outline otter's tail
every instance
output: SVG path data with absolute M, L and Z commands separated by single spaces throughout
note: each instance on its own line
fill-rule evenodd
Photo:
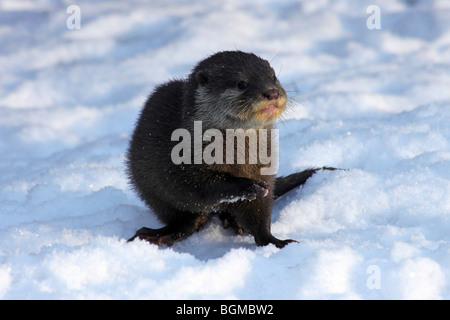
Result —
M 338 170 L 340 169 L 329 167 L 324 167 L 320 168 L 311 168 L 301 172 L 295 173 L 289 175 L 284 177 L 280 177 L 276 178 L 274 191 L 273 194 L 275 200 L 282 195 L 298 186 L 303 185 L 307 180 L 309 178 L 316 172 L 320 170 Z

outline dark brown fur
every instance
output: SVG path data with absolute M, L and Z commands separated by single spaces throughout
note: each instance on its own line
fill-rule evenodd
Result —
M 233 226 L 239 234 L 246 231 L 253 235 L 257 245 L 266 245 L 272 243 L 281 248 L 293 240 L 281 240 L 274 237 L 270 230 L 270 222 L 273 200 L 288 191 L 305 182 L 317 169 L 312 169 L 275 180 L 274 175 L 261 175 L 260 170 L 263 164 L 193 164 L 174 164 L 171 159 L 171 151 L 178 141 L 171 141 L 172 132 L 179 128 L 186 128 L 193 134 L 193 121 L 202 121 L 204 131 L 211 128 L 220 129 L 224 134 L 227 128 L 261 128 L 272 129 L 274 121 L 285 108 L 286 94 L 267 61 L 254 55 L 238 51 L 230 51 L 218 53 L 200 62 L 186 80 L 174 80 L 157 87 L 145 104 L 132 137 L 127 156 L 128 171 L 132 185 L 142 199 L 166 226 L 160 229 L 141 228 L 131 240 L 138 238 L 154 243 L 170 245 L 189 236 L 207 222 L 213 212 L 218 212 L 224 222 L 224 226 Z M 276 111 L 269 113 L 261 112 L 263 108 L 273 104 L 277 107 Z M 270 151 L 270 139 L 267 147 Z

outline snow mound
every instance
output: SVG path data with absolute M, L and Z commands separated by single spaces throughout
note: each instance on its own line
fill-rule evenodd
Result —
M 54 0 L 24 1 L 7 0 L 0 2 L 0 264 L 0 299 L 450 299 L 450 104 L 450 6 L 446 0 L 378 1 L 381 14 L 381 29 L 367 29 L 369 1 L 245 1 L 206 2 L 197 0 L 184 3 L 142 0 L 97 2 L 77 1 L 81 14 L 80 30 L 67 29 L 67 2 Z M 235 236 L 214 218 L 201 231 L 170 248 L 161 248 L 139 241 L 125 242 L 138 228 L 162 226 L 131 190 L 124 171 L 124 153 L 141 106 L 156 84 L 188 74 L 195 62 L 216 51 L 236 48 L 254 52 L 270 60 L 289 93 L 289 109 L 280 124 L 280 173 L 284 175 L 313 166 L 334 166 L 345 170 L 318 172 L 301 188 L 289 192 L 274 204 L 271 229 L 276 237 L 299 240 L 280 250 L 274 247 L 256 247 L 252 236 Z

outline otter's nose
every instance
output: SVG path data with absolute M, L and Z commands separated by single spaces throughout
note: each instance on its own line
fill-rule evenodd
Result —
M 269 100 L 273 100 L 278 99 L 279 95 L 279 90 L 277 89 L 271 89 L 262 94 L 264 95 L 263 96 Z

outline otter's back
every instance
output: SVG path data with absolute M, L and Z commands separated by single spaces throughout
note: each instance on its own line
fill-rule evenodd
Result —
M 149 96 L 141 113 L 134 132 L 131 141 L 127 156 L 128 173 L 134 187 L 141 196 L 158 188 L 158 184 L 162 182 L 160 177 L 163 173 L 163 168 L 167 169 L 171 162 L 171 151 L 176 142 L 171 141 L 172 132 L 180 126 L 182 115 L 181 108 L 184 81 L 171 81 L 156 88 L 154 92 Z

